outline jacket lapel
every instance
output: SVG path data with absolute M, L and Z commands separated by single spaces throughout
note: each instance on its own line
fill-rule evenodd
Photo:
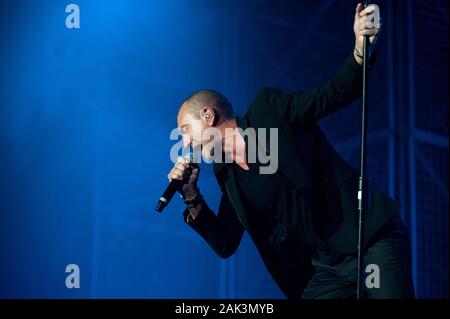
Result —
M 227 168 L 228 177 L 224 184 L 226 190 L 231 203 L 235 209 L 238 218 L 245 229 L 248 229 L 248 225 L 247 216 L 244 209 L 235 176 L 234 170 L 230 167 Z
M 247 229 L 248 223 L 246 214 L 242 202 L 237 183 L 234 170 L 230 164 L 216 163 L 214 165 L 214 171 L 217 179 L 221 188 L 222 192 L 226 193 L 232 205 L 236 212 L 238 218 L 242 225 Z

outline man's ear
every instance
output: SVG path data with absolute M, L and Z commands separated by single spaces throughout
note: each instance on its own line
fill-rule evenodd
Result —
M 213 116 L 214 118 L 214 122 L 213 120 L 212 126 L 215 127 L 217 125 L 218 121 L 218 114 L 215 110 L 211 108 L 206 108 L 206 107 L 202 110 L 202 114 L 205 119 L 205 120 L 209 122 L 209 121 Z

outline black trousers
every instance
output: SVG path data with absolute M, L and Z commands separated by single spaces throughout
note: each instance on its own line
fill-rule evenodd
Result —
M 414 298 L 414 292 L 411 271 L 411 250 L 407 232 L 400 218 L 395 218 L 380 229 L 368 244 L 367 250 L 364 256 L 364 260 L 366 267 L 370 264 L 367 275 L 368 285 L 364 282 L 364 297 L 371 299 L 407 299 Z M 320 252 L 311 260 L 316 270 L 304 291 L 302 299 L 356 299 L 357 267 L 357 255 L 347 255 L 327 249 Z M 378 268 L 378 278 L 375 270 L 373 264 Z

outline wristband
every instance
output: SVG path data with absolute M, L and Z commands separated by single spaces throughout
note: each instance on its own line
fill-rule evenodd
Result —
M 203 201 L 203 196 L 202 196 L 199 191 L 192 199 L 186 200 L 185 198 L 184 202 L 187 209 L 192 208 L 196 206 Z

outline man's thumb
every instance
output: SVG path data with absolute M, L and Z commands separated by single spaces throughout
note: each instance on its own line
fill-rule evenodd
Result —
M 358 15 L 359 15 L 359 14 L 364 8 L 364 6 L 360 3 L 358 3 L 355 10 L 355 14 Z

